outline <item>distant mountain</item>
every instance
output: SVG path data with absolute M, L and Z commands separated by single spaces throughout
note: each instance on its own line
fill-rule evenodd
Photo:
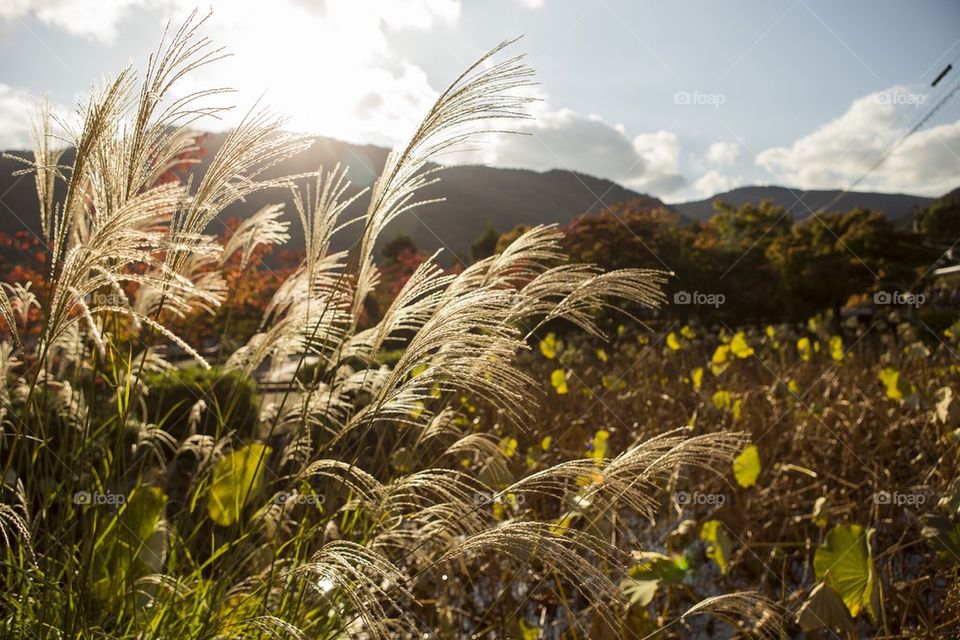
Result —
M 842 192 L 838 190 L 817 190 L 805 192 L 801 189 L 790 189 L 778 186 L 752 186 L 739 188 L 702 200 L 670 205 L 673 209 L 690 218 L 702 221 L 709 219 L 713 214 L 713 202 L 718 200 L 736 206 L 749 202 L 756 203 L 765 199 L 771 200 L 777 205 L 790 209 L 794 218 L 799 220 L 809 217 L 811 213 L 832 202 Z M 884 213 L 889 220 L 898 221 L 908 219 L 917 209 L 927 205 L 935 199 L 911 195 L 862 192 L 848 192 L 829 208 L 833 211 L 848 211 L 858 207 L 866 208 Z M 802 195 L 802 203 L 796 201 Z
M 599 210 L 618 202 L 639 199 L 649 206 L 666 207 L 660 200 L 625 188 L 611 181 L 569 171 L 553 170 L 542 172 L 469 165 L 450 167 L 440 173 L 441 181 L 424 189 L 417 197 L 424 200 L 445 197 L 445 202 L 426 205 L 390 225 L 380 239 L 385 242 L 401 232 L 411 236 L 420 249 L 429 252 L 443 248 L 447 263 L 454 259 L 450 251 L 467 260 L 471 244 L 482 235 L 488 224 L 503 233 L 519 224 L 566 223 L 582 214 Z M 349 167 L 351 194 L 372 184 L 384 165 L 389 150 L 375 146 L 351 144 L 319 136 L 309 150 L 274 167 L 267 176 L 279 176 L 332 168 L 338 163 Z M 23 166 L 9 159 L 0 159 L 0 232 L 7 233 L 27 227 L 36 232 L 38 228 L 33 181 L 29 176 L 18 178 L 10 174 Z M 245 202 L 230 207 L 223 217 L 243 217 L 270 203 L 286 202 L 288 218 L 293 221 L 295 216 L 289 191 L 274 190 L 257 192 Z M 201 175 L 223 142 L 223 134 L 207 136 L 203 145 L 207 153 L 194 171 Z M 355 225 L 338 236 L 335 248 L 347 248 L 356 238 L 360 229 Z M 365 196 L 352 205 L 347 214 L 360 215 L 365 209 L 369 198 Z M 297 224 L 291 224 L 292 247 L 302 246 L 302 233 Z
M 775 186 L 743 187 L 702 200 L 671 205 L 603 179 L 564 170 L 536 171 L 469 165 L 449 167 L 440 174 L 441 181 L 418 194 L 418 199 L 446 198 L 444 202 L 427 205 L 397 219 L 380 238 L 383 243 L 401 232 L 410 235 L 421 250 L 429 252 L 444 248 L 443 263 L 453 263 L 455 254 L 467 261 L 472 243 L 482 235 L 488 224 L 503 233 L 518 224 L 567 223 L 581 214 L 600 211 L 615 203 L 638 199 L 644 207 L 665 207 L 679 214 L 681 221 L 706 220 L 713 214 L 713 201 L 720 200 L 736 205 L 768 199 L 781 206 L 792 207 L 794 218 L 801 219 L 834 199 L 840 191 L 831 190 L 807 192 L 803 204 L 794 204 L 801 191 Z M 377 146 L 357 145 L 319 136 L 309 150 L 274 167 L 267 176 L 298 174 L 341 164 L 349 167 L 351 194 L 370 185 L 383 168 L 389 150 Z M 32 177 L 10 175 L 23 165 L 0 157 L 0 233 L 9 233 L 27 228 L 37 234 L 39 228 Z M 845 211 L 860 206 L 880 211 L 893 220 L 908 220 L 914 210 L 929 204 L 934 199 L 908 195 L 853 192 L 844 195 L 831 209 Z M 286 202 L 288 219 L 295 220 L 290 193 L 285 190 L 262 191 L 228 209 L 223 217 L 244 217 L 270 203 Z M 194 171 L 201 176 L 224 141 L 224 134 L 210 134 L 203 142 L 206 153 Z M 335 249 L 348 248 L 360 234 L 356 224 L 335 238 Z M 302 247 L 302 233 L 297 224 L 291 224 L 291 247 Z M 352 205 L 347 215 L 360 215 L 368 204 L 365 196 Z M 220 231 L 215 224 L 211 231 Z

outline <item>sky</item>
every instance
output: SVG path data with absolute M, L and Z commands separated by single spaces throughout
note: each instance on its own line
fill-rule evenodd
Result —
M 204 32 L 233 55 L 186 78 L 179 91 L 222 85 L 234 87 L 235 113 L 205 126 L 214 130 L 231 126 L 257 99 L 289 117 L 287 128 L 390 147 L 403 142 L 443 88 L 467 66 L 500 41 L 523 36 L 510 50 L 524 54 L 538 75 L 531 120 L 516 125 L 526 136 L 496 135 L 452 160 L 540 170 L 568 169 L 606 178 L 672 203 L 699 199 L 743 185 L 778 184 L 800 189 L 848 188 L 938 196 L 960 185 L 960 94 L 953 96 L 914 134 L 903 137 L 960 83 L 960 2 L 884 0 L 659 1 L 631 0 L 223 0 L 200 4 L 195 0 L 0 0 L 0 148 L 24 147 L 29 141 L 26 104 L 42 95 L 66 112 L 96 83 L 131 63 L 142 67 L 168 19 L 180 19 L 195 7 L 213 10 Z M 929 83 L 952 61 L 955 68 L 935 89 Z

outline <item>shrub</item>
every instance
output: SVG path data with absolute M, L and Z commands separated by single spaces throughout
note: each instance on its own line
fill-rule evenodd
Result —
M 253 436 L 258 423 L 259 399 L 254 381 L 241 372 L 220 367 L 203 368 L 197 365 L 183 368 L 176 368 L 146 376 L 144 381 L 148 391 L 145 401 L 147 408 L 148 421 L 159 425 L 179 441 L 194 433 L 220 437 L 222 425 L 234 430 L 242 437 Z M 199 421 L 191 426 L 191 413 L 197 411 L 195 404 L 202 402 L 204 408 L 199 413 Z

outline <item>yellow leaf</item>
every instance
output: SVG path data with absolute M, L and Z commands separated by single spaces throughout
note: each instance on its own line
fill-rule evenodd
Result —
M 428 364 L 423 363 L 416 366 L 411 370 L 410 375 L 411 378 L 415 378 L 425 372 L 428 368 Z
M 261 443 L 253 443 L 232 452 L 219 461 L 214 467 L 207 505 L 208 514 L 215 523 L 224 526 L 232 525 L 239 520 L 243 507 L 263 489 L 266 459 L 271 453 L 271 448 Z
M 737 398 L 733 403 L 731 410 L 734 420 L 740 420 L 742 417 L 743 399 Z
M 607 453 L 609 433 L 605 430 L 598 430 L 594 436 L 591 449 L 588 453 L 588 457 L 599 460 L 605 458 Z
M 742 359 L 747 358 L 753 355 L 754 351 L 747 342 L 744 331 L 740 331 L 735 334 L 729 346 L 730 351 L 737 357 Z
M 728 565 L 733 549 L 733 545 L 722 523 L 718 520 L 711 520 L 703 523 L 700 534 L 700 539 L 707 543 L 707 547 L 706 554 L 707 558 L 714 560 L 720 569 L 722 574 L 726 573 L 729 567 Z
M 796 345 L 800 356 L 803 361 L 808 362 L 811 360 L 813 351 L 810 339 L 805 336 L 798 340 Z
M 722 364 L 727 362 L 730 349 L 729 345 L 719 345 L 715 351 L 712 357 L 711 362 L 713 364 Z
M 562 369 L 555 369 L 551 374 L 551 383 L 558 395 L 562 395 L 568 393 L 568 388 L 565 374 Z
M 596 355 L 598 359 L 602 362 L 606 363 L 609 359 L 607 354 L 603 348 L 597 348 L 596 351 Z
M 701 389 L 704 372 L 703 367 L 696 367 L 691 373 L 691 378 L 693 386 L 697 390 Z
M 800 391 L 798 383 L 792 378 L 788 381 L 787 386 L 788 390 L 794 394 L 798 394 Z
M 552 443 L 552 436 L 547 435 L 541 441 L 540 446 L 543 451 L 547 451 L 550 447 Z
M 722 410 L 731 406 L 732 402 L 732 398 L 730 392 L 725 390 L 717 390 L 712 397 L 712 401 L 714 405 L 718 410 Z
M 511 457 L 515 454 L 518 444 L 517 438 L 508 437 L 504 437 L 499 444 L 500 451 L 507 457 Z
M 839 362 L 844 358 L 843 340 L 841 336 L 835 335 L 829 339 L 829 349 L 831 357 L 834 361 Z
M 724 372 L 729 365 L 729 358 L 730 348 L 728 345 L 724 344 L 718 346 L 711 359 L 711 371 L 713 375 L 717 376 Z
M 540 627 L 535 624 L 528 624 L 524 618 L 519 618 L 518 624 L 520 631 L 520 640 L 537 640 L 540 636 Z
M 674 332 L 670 332 L 666 339 L 666 343 L 668 347 L 672 350 L 681 350 L 682 346 Z
M 680 334 L 685 338 L 689 340 L 692 340 L 697 337 L 695 332 L 692 328 L 685 324 L 680 330 Z
M 771 339 L 775 338 L 776 334 L 774 327 L 772 325 L 768 325 L 765 330 L 766 335 Z
M 576 519 L 579 518 L 580 514 L 576 512 L 568 512 L 554 524 L 550 528 L 551 533 L 555 535 L 564 535 L 571 527 Z
M 902 400 L 907 395 L 912 393 L 913 385 L 901 378 L 899 371 L 888 367 L 879 372 L 879 378 L 886 387 L 886 394 L 888 398 L 895 400 Z
M 557 342 L 555 333 L 551 332 L 550 331 L 540 343 L 540 351 L 547 359 L 554 359 L 557 355 Z
M 752 444 L 746 446 L 742 452 L 733 460 L 733 473 L 738 484 L 742 487 L 746 488 L 755 485 L 761 470 L 761 463 L 757 447 Z

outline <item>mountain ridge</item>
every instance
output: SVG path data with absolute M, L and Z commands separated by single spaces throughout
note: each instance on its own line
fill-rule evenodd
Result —
M 638 201 L 643 207 L 668 209 L 678 214 L 682 223 L 708 220 L 718 199 L 733 205 L 769 199 L 788 209 L 803 191 L 775 185 L 742 187 L 698 201 L 669 204 L 606 179 L 562 169 L 537 170 L 476 165 L 450 165 L 440 175 L 442 180 L 425 188 L 417 195 L 420 200 L 443 198 L 443 202 L 427 205 L 391 223 L 381 237 L 381 243 L 403 232 L 411 237 L 420 249 L 429 252 L 443 248 L 447 264 L 458 258 L 468 262 L 471 244 L 483 234 L 489 224 L 502 234 L 519 224 L 566 224 L 578 217 L 623 201 Z M 318 135 L 310 149 L 273 167 L 265 177 L 304 173 L 341 164 L 349 166 L 350 196 L 371 185 L 384 166 L 389 150 L 375 145 L 356 144 Z M 35 233 L 38 229 L 33 179 L 10 175 L 24 165 L 0 156 L 0 210 L 0 232 L 8 234 L 25 228 Z M 903 194 L 852 192 L 844 195 L 833 209 L 846 210 L 859 206 L 880 210 L 892 220 L 899 221 L 935 199 Z M 265 189 L 226 209 L 219 222 L 232 217 L 244 217 L 269 204 L 285 202 L 287 220 L 295 216 L 290 192 Z M 225 133 L 205 134 L 203 142 L 205 153 L 192 171 L 202 175 L 222 143 Z M 807 192 L 804 201 L 811 211 L 832 201 L 840 190 L 819 190 Z M 360 236 L 356 224 L 337 236 L 334 249 L 348 248 Z M 352 216 L 360 215 L 368 204 L 368 193 L 353 203 L 346 213 Z M 291 223 L 291 247 L 302 246 L 302 231 Z M 810 210 L 800 209 L 797 220 L 809 216 Z

